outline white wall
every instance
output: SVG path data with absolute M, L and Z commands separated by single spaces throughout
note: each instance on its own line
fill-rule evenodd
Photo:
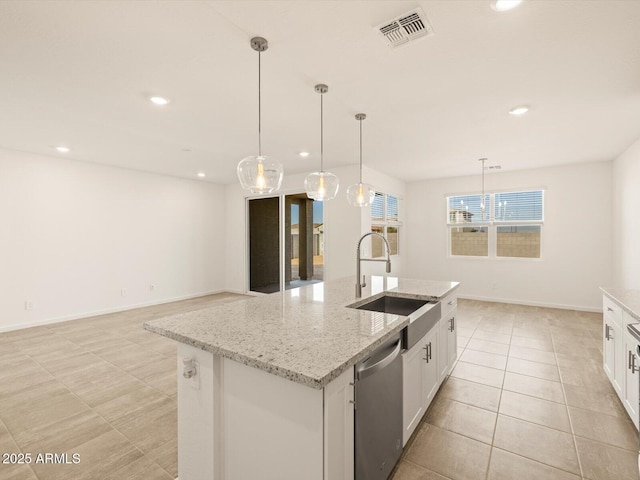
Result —
M 623 288 L 640 290 L 640 222 L 639 218 L 640 204 L 640 138 L 618 158 L 613 163 L 613 226 L 614 236 L 613 243 L 614 285 Z
M 224 286 L 224 232 L 225 218 L 223 186 L 49 157 L 4 150 L 0 150 L 0 331 L 19 327 L 193 296 L 222 290 Z M 25 301 L 33 302 L 33 310 L 25 310 Z M 121 289 L 126 289 L 126 296 L 121 296 Z
M 325 263 L 324 268 L 325 280 L 355 275 L 356 244 L 361 234 L 369 229 L 369 210 L 352 207 L 347 202 L 345 192 L 350 184 L 358 182 L 359 170 L 357 165 L 332 169 L 330 171 L 339 177 L 340 187 L 337 197 L 324 205 L 324 218 L 325 226 L 324 233 Z M 246 193 L 237 183 L 226 186 L 226 204 L 227 214 L 226 233 L 226 289 L 237 292 L 245 292 L 246 252 L 246 215 L 245 211 Z M 405 183 L 386 175 L 364 167 L 363 172 L 363 179 L 380 191 L 404 197 Z M 291 194 L 304 192 L 304 179 L 307 174 L 289 174 L 285 173 L 283 183 L 280 193 Z M 402 252 L 405 247 L 405 239 L 401 236 L 400 255 L 392 260 L 392 275 L 402 275 L 403 256 Z M 384 273 L 384 264 L 370 264 L 364 264 L 363 273 Z
M 537 305 L 599 310 L 602 296 L 597 287 L 610 283 L 612 276 L 612 200 L 611 161 L 513 172 L 492 173 L 486 176 L 486 191 L 545 187 L 545 221 L 542 233 L 542 251 L 540 260 L 514 259 L 484 259 L 453 257 L 447 256 L 446 195 L 462 193 L 479 193 L 481 182 L 480 176 L 439 179 L 408 184 L 405 202 L 407 209 L 408 262 L 406 266 L 406 276 L 461 281 L 460 295 L 464 297 Z

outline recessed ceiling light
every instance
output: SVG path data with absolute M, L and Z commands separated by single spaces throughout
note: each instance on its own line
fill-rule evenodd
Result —
M 157 105 L 167 105 L 169 102 L 169 100 L 165 98 L 157 96 L 154 96 L 149 98 L 149 100 L 153 103 Z
M 202 178 L 207 176 L 206 175 L 204 172 L 199 172 L 198 171 L 197 176 Z
M 310 153 L 305 151 L 303 151 L 299 153 L 300 157 L 306 158 L 307 157 L 311 154 Z
M 67 153 L 71 150 L 67 147 L 63 146 L 58 146 L 54 148 L 61 153 Z
M 529 111 L 529 107 L 525 105 L 520 105 L 510 109 L 508 113 L 512 115 L 517 116 L 523 115 Z
M 491 2 L 491 7 L 496 11 L 501 12 L 510 10 L 518 6 L 523 0 L 495 0 Z

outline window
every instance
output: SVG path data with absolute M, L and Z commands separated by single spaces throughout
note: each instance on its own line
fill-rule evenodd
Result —
M 544 203 L 542 190 L 523 191 L 486 194 L 483 209 L 482 195 L 447 196 L 447 221 L 449 233 L 449 251 L 452 256 L 498 257 L 540 258 L 540 250 Z
M 394 196 L 382 193 L 376 193 L 373 201 L 371 205 L 371 231 L 382 234 L 388 241 L 391 255 L 398 255 L 399 251 L 399 232 L 401 223 L 399 219 L 399 199 Z M 373 258 L 382 257 L 386 255 L 384 244 L 380 238 L 373 236 L 371 241 Z

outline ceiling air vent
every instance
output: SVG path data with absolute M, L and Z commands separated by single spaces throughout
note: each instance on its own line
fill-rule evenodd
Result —
M 396 47 L 407 43 L 418 38 L 430 35 L 434 33 L 433 29 L 428 20 L 424 12 L 421 8 L 417 8 L 390 21 L 383 23 L 375 28 L 384 37 L 387 44 L 392 47 Z

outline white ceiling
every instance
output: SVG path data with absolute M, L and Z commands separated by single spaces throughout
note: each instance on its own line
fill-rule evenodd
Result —
M 327 168 L 358 163 L 358 124 L 353 114 L 364 111 L 369 116 L 364 122 L 364 164 L 406 181 L 478 173 L 480 156 L 508 170 L 614 159 L 640 135 L 640 1 L 588 0 L 526 0 L 515 10 L 499 13 L 490 8 L 490 0 L 444 1 L 16 1 L 0 1 L 0 147 L 61 157 L 52 147 L 62 144 L 70 146 L 69 158 L 191 178 L 201 169 L 210 182 L 235 183 L 235 168 L 239 159 L 257 153 L 257 54 L 248 46 L 251 36 L 267 37 L 270 47 L 263 55 L 263 153 L 282 160 L 286 173 L 316 171 L 319 161 L 319 96 L 313 90 L 315 83 L 328 83 L 330 92 L 325 96 L 325 163 Z M 396 49 L 388 48 L 372 27 L 421 5 L 436 33 Z M 520 118 L 506 114 L 511 107 L 522 103 L 531 105 L 531 112 Z M 166 108 L 152 105 L 147 99 L 153 93 L 173 100 Z M 302 149 L 313 152 L 306 160 L 297 155 Z

